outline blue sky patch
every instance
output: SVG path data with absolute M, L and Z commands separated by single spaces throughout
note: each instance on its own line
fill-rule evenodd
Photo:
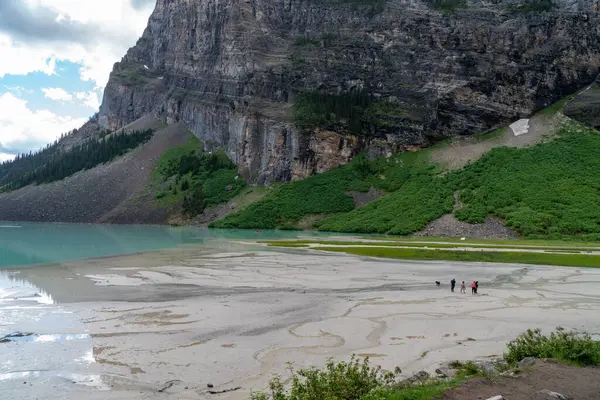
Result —
M 85 105 L 82 99 L 76 98 L 76 93 L 81 92 L 87 93 L 94 90 L 95 86 L 94 82 L 81 80 L 80 75 L 80 70 L 83 65 L 65 61 L 58 61 L 56 64 L 56 73 L 52 75 L 47 75 L 41 72 L 36 72 L 25 75 L 7 75 L 0 79 L 0 96 L 4 93 L 9 92 L 22 99 L 27 101 L 30 109 L 34 111 L 43 110 L 48 110 L 60 116 L 69 116 L 77 118 L 91 116 L 97 111 Z M 47 97 L 42 89 L 46 88 L 61 88 L 73 97 L 71 101 L 61 101 L 53 100 Z M 96 91 L 95 93 L 100 97 L 102 92 Z

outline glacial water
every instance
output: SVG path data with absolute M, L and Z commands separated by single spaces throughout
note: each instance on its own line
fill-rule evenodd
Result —
M 201 248 L 218 248 L 226 251 L 231 245 L 231 241 L 316 236 L 329 236 L 317 233 L 285 231 L 215 230 L 191 227 L 141 226 L 70 224 L 0 223 L 0 399 L 35 398 L 55 399 L 76 398 L 89 398 L 80 394 L 84 387 L 100 391 L 109 389 L 110 385 L 103 373 L 103 366 L 95 361 L 93 351 L 93 339 L 80 319 L 67 304 L 62 304 L 53 298 L 53 294 L 28 281 L 22 274 L 28 268 L 47 268 L 46 271 L 56 271 L 48 264 L 108 256 L 161 250 L 186 246 L 197 246 Z M 55 278 L 49 272 L 46 280 L 65 279 L 59 275 Z
M 216 230 L 192 227 L 146 226 L 121 225 L 65 224 L 8 223 L 0 222 L 0 269 L 35 264 L 40 264 L 151 251 L 173 248 L 184 245 L 202 245 L 218 239 L 246 239 L 255 240 L 279 238 L 294 238 L 300 235 L 321 236 L 325 234 L 287 231 L 223 230 Z

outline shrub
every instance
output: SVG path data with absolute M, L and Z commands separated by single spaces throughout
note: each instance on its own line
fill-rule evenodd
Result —
M 589 335 L 584 333 L 579 333 L 575 331 L 567 331 L 563 328 L 559 327 L 549 337 L 542 334 L 540 329 L 530 329 L 526 332 L 519 335 L 515 340 L 508 343 L 507 346 L 508 350 L 504 357 L 507 362 L 513 364 L 527 357 L 546 358 L 550 358 L 565 362 L 581 365 L 596 365 L 600 364 L 600 342 L 593 341 Z
M 163 182 L 170 181 L 175 176 L 175 186 L 170 186 L 171 195 L 166 194 L 156 198 L 165 204 L 183 203 L 183 213 L 188 216 L 194 216 L 200 214 L 207 206 L 220 204 L 228 201 L 238 194 L 246 184 L 238 175 L 237 168 L 223 151 L 208 152 L 203 150 L 203 145 L 196 137 L 191 136 L 187 142 L 181 145 L 172 147 L 161 156 L 157 163 L 153 173 L 153 183 L 158 186 Z
M 183 191 L 187 191 L 189 188 L 189 183 L 187 179 L 184 179 L 181 184 L 181 190 Z
M 278 377 L 272 379 L 269 386 L 270 394 L 260 392 L 252 394 L 251 400 L 266 400 L 270 398 L 277 400 L 359 400 L 372 391 L 390 387 L 396 378 L 393 373 L 382 370 L 381 367 L 372 367 L 366 358 L 363 362 L 353 356 L 349 362 L 338 362 L 330 361 L 323 370 L 314 367 L 297 371 L 292 370 L 292 382 L 290 390 L 286 390 Z
M 455 213 L 458 219 L 469 222 L 483 222 L 487 215 L 495 215 L 505 220 L 508 226 L 524 235 L 555 238 L 580 236 L 600 233 L 600 190 L 600 176 L 597 172 L 600 167 L 600 136 L 596 131 L 574 124 L 567 124 L 560 132 L 560 137 L 550 142 L 522 149 L 504 147 L 493 149 L 476 162 L 449 175 L 449 182 L 454 190 L 459 190 L 463 207 Z

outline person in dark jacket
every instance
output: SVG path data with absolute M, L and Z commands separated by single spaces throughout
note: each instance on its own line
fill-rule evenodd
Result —
M 454 291 L 456 285 L 456 282 L 454 278 L 451 281 L 451 292 L 455 292 Z

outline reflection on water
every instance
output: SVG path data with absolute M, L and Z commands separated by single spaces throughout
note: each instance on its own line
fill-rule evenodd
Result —
M 95 371 L 92 339 L 90 335 L 84 332 L 84 327 L 73 315 L 54 302 L 51 296 L 32 284 L 16 277 L 14 273 L 0 271 L 0 354 L 2 355 L 0 363 L 0 398 L 5 398 L 2 393 L 10 393 L 18 390 L 27 399 L 26 390 L 39 390 L 40 386 L 66 383 L 89 386 L 99 389 L 109 389 L 109 385 L 103 383 L 102 376 Z
M 300 235 L 321 236 L 330 236 L 326 233 L 309 233 L 289 231 L 220 230 L 190 227 L 73 224 L 48 224 L 26 223 L 13 224 L 3 223 L 0 227 L 0 267 L 5 267 L 64 261 L 165 249 L 187 244 L 201 244 L 206 245 L 221 239 L 248 239 L 255 240 L 279 238 L 294 238 Z
M 284 231 L 214 230 L 189 227 L 182 228 L 159 226 L 119 226 L 22 223 L 18 224 L 0 223 L 0 399 L 14 398 L 13 393 L 19 393 L 20 398 L 66 398 L 61 391 L 74 385 L 83 385 L 103 389 L 111 387 L 102 379 L 110 379 L 103 375 L 104 367 L 94 360 L 92 337 L 87 333 L 83 323 L 62 304 L 56 302 L 51 295 L 32 283 L 19 278 L 17 267 L 25 265 L 47 263 L 173 248 L 183 245 L 190 245 L 231 250 L 232 240 L 255 240 L 279 238 L 295 238 L 301 236 L 329 236 L 324 234 Z M 60 275 L 58 268 L 45 285 L 59 300 L 65 279 L 74 279 Z M 44 266 L 36 266 L 30 271 L 36 271 Z

